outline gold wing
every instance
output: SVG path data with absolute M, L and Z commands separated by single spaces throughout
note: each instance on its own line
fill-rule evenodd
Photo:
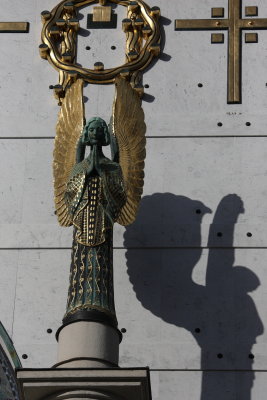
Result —
M 73 224 L 64 200 L 64 196 L 69 176 L 72 169 L 76 161 L 76 146 L 82 132 L 84 123 L 83 83 L 83 79 L 79 79 L 68 88 L 59 113 L 56 129 L 53 166 L 54 188 L 54 197 L 55 205 L 58 221 L 61 226 L 69 226 Z
M 141 198 L 143 192 L 144 178 L 144 162 L 146 154 L 145 146 L 146 142 L 145 134 L 146 132 L 146 126 L 144 120 L 144 113 L 141 105 L 141 101 L 137 93 L 132 87 L 129 82 L 119 76 L 115 81 L 116 91 L 113 107 L 112 130 L 118 144 L 119 154 L 119 163 L 122 169 L 124 182 L 126 189 L 127 201 L 123 208 L 117 221 L 120 224 L 125 226 L 131 224 L 135 220 Z

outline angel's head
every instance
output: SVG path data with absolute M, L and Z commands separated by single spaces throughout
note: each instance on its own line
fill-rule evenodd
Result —
M 106 122 L 102 119 L 98 117 L 94 117 L 89 120 L 86 124 L 82 133 L 82 140 L 85 145 L 95 145 L 106 146 L 110 144 L 110 136 L 108 128 Z

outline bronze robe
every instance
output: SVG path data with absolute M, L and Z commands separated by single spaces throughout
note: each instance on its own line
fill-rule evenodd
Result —
M 116 320 L 113 289 L 113 225 L 126 201 L 126 197 L 120 165 L 105 158 L 100 161 L 101 176 L 93 173 L 88 176 L 86 172 L 90 162 L 86 159 L 74 166 L 69 179 L 65 196 L 65 200 L 74 225 L 74 231 L 68 300 L 65 318 L 79 311 L 85 311 L 96 310 L 110 314 Z

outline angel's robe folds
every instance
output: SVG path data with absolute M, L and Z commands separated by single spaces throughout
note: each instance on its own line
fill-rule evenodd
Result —
M 87 159 L 75 165 L 69 179 L 65 196 L 65 200 L 74 225 L 77 229 L 76 234 L 76 240 L 80 243 L 87 246 L 95 246 L 105 242 L 105 230 L 111 229 L 126 201 L 126 197 L 120 165 L 104 157 L 100 163 L 101 175 L 91 175 L 87 176 L 86 172 L 89 168 L 89 162 Z
M 95 174 L 87 175 L 89 168 L 89 163 L 87 159 L 75 165 L 69 179 L 65 196 L 65 201 L 74 225 L 74 235 L 70 279 L 70 283 L 67 310 L 65 317 L 78 311 L 94 309 L 115 315 L 113 285 L 113 250 L 112 235 L 113 225 L 126 201 L 126 197 L 120 165 L 105 158 L 100 161 L 101 176 Z

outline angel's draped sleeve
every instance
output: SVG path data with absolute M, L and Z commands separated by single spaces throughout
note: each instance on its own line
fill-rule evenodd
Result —
M 73 224 L 73 219 L 76 211 L 82 199 L 86 178 L 86 174 L 85 170 L 86 166 L 84 166 L 84 162 L 75 165 L 72 170 L 66 185 L 66 190 L 64 196 L 64 200 L 70 217 Z
M 107 202 L 106 210 L 107 216 L 111 219 L 112 223 L 116 222 L 118 219 L 121 211 L 127 200 L 126 194 L 126 190 L 120 165 L 116 163 L 112 163 L 112 168 L 107 170 L 103 176 L 103 182 L 104 196 Z
M 126 201 L 126 193 L 123 181 L 122 173 L 120 165 L 106 159 L 104 164 L 101 166 L 102 170 L 101 176 L 95 175 L 86 177 L 86 174 L 83 168 L 83 162 L 75 166 L 68 181 L 66 191 L 64 196 L 66 205 L 73 223 L 76 228 L 76 240 L 80 243 L 87 246 L 96 246 L 106 241 L 106 231 L 110 229 L 117 220 Z
M 65 202 L 70 215 L 72 219 L 79 204 L 81 200 L 82 196 L 83 189 L 85 181 L 85 175 L 84 173 L 80 173 L 75 176 L 69 179 L 66 190 L 65 195 Z

